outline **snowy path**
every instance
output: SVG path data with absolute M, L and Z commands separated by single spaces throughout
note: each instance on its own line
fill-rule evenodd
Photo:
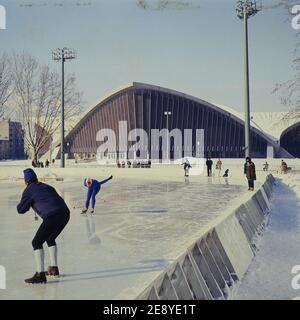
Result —
M 261 239 L 259 249 L 249 269 L 240 286 L 236 299 L 291 299 L 300 295 L 300 290 L 294 290 L 291 285 L 292 279 L 295 275 L 290 272 L 294 265 L 300 265 L 300 189 L 300 179 L 295 176 L 286 176 L 275 188 L 274 197 L 272 202 L 270 222 L 268 227 Z

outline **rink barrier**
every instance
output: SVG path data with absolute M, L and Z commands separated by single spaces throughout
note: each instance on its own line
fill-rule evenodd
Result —
M 258 237 L 262 235 L 266 226 L 270 209 L 270 200 L 272 196 L 273 188 L 275 181 L 274 177 L 270 173 L 267 177 L 260 189 L 255 192 L 249 200 L 242 204 L 234 211 L 207 232 L 194 243 L 162 273 L 136 298 L 140 300 L 221 300 L 228 299 L 234 295 L 238 284 L 245 274 L 257 250 L 256 244 Z

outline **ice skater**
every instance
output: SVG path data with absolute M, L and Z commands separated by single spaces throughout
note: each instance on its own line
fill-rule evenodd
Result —
M 226 177 L 224 178 L 228 177 L 228 175 L 229 169 L 226 169 L 224 175 L 223 173 L 223 177 Z
M 24 170 L 24 179 L 26 186 L 20 202 L 17 207 L 18 214 L 24 214 L 32 208 L 38 216 L 44 219 L 32 241 L 37 270 L 33 277 L 25 280 L 26 283 L 34 284 L 45 283 L 47 282 L 46 275 L 51 276 L 59 276 L 59 271 L 57 261 L 57 250 L 56 239 L 68 223 L 70 216 L 70 212 L 65 202 L 58 194 L 54 188 L 44 183 L 39 182 L 36 173 L 30 168 Z M 50 265 L 48 268 L 48 272 L 46 274 L 44 267 L 44 253 L 43 244 L 47 241 L 50 257 Z
M 187 158 L 183 164 L 182 164 L 184 169 L 184 173 L 185 175 L 183 176 L 188 177 L 189 177 L 189 171 L 192 166 L 191 166 L 189 161 L 188 160 Z
M 101 188 L 101 185 L 104 184 L 113 178 L 112 174 L 110 177 L 104 180 L 100 181 L 98 181 L 94 179 L 88 178 L 84 179 L 84 186 L 88 188 L 87 196 L 85 204 L 85 209 L 83 209 L 81 213 L 84 214 L 88 211 L 90 200 L 92 200 L 92 208 L 90 212 L 93 213 L 94 213 L 95 206 L 96 200 L 96 196 L 99 192 Z

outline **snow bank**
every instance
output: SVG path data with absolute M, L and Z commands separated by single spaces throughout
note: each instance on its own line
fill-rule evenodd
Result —
M 274 198 L 271 205 L 270 222 L 264 235 L 260 241 L 258 253 L 252 262 L 247 273 L 243 279 L 237 294 L 236 299 L 261 299 L 265 300 L 286 299 L 296 299 L 295 297 L 299 296 L 299 290 L 293 288 L 292 284 L 293 278 L 297 275 L 292 273 L 293 267 L 300 264 L 300 253 L 299 249 L 300 229 L 300 176 L 295 173 L 281 175 L 274 189 Z

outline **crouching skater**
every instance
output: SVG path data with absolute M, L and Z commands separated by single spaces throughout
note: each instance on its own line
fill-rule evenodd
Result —
M 39 182 L 36 173 L 31 169 L 24 169 L 24 178 L 26 186 L 20 202 L 17 207 L 18 214 L 24 214 L 32 208 L 43 220 L 35 236 L 32 241 L 37 270 L 33 277 L 25 280 L 26 283 L 35 284 L 48 282 L 46 276 L 59 276 L 59 271 L 57 261 L 57 250 L 56 239 L 68 223 L 70 216 L 70 212 L 66 204 L 53 187 L 44 183 Z M 43 244 L 47 241 L 50 257 L 50 265 L 48 268 L 48 272 L 45 272 L 44 263 L 44 253 Z

